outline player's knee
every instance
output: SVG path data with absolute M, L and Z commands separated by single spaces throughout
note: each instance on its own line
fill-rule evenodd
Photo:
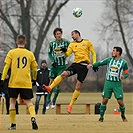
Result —
M 108 102 L 108 98 L 103 98 L 102 102 L 103 104 L 107 104 Z
M 60 76 L 63 78 L 67 77 L 68 75 L 68 74 L 65 70 Z
M 75 90 L 80 91 L 81 85 L 76 85 Z
M 123 100 L 121 99 L 117 99 L 117 101 L 120 106 L 124 106 Z
M 28 99 L 24 99 L 24 101 L 28 107 L 34 104 L 32 102 L 31 99 L 26 100 Z

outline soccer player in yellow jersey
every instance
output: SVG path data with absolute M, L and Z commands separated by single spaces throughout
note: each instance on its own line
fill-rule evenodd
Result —
M 37 80 L 36 79 L 37 73 L 37 64 L 33 53 L 24 48 L 26 43 L 26 39 L 24 35 L 19 35 L 18 34 L 16 43 L 18 47 L 9 51 L 5 59 L 5 65 L 3 71 L 1 80 L 4 82 L 5 78 L 10 67 L 11 69 L 11 74 L 8 86 L 9 86 L 10 107 L 9 114 L 10 112 L 10 115 L 11 127 L 7 129 L 10 130 L 16 130 L 16 123 L 15 118 L 16 114 L 15 107 L 16 100 L 18 96 L 19 93 L 20 95 L 20 96 L 25 102 L 28 107 L 29 112 L 30 114 L 32 125 L 32 129 L 33 129 L 37 130 L 38 128 L 35 117 L 35 110 L 31 100 L 33 97 L 31 77 L 30 72 L 30 68 L 32 68 L 33 76 L 33 81 Z
M 75 30 L 71 32 L 71 35 L 74 41 L 69 44 L 67 51 L 63 48 L 60 49 L 64 52 L 66 56 L 70 56 L 73 52 L 75 57 L 74 59 L 74 63 L 64 71 L 61 75 L 54 79 L 53 83 L 49 86 L 44 85 L 45 88 L 50 92 L 52 88 L 53 88 L 59 84 L 65 77 L 70 76 L 76 74 L 77 74 L 77 82 L 75 88 L 75 90 L 73 94 L 72 98 L 68 107 L 67 110 L 68 113 L 71 113 L 72 107 L 72 106 L 79 96 L 80 92 L 80 89 L 85 79 L 88 72 L 88 69 L 92 67 L 92 65 L 90 59 L 90 52 L 92 55 L 92 59 L 94 64 L 96 61 L 96 54 L 94 48 L 92 44 L 89 40 L 85 40 L 81 38 L 80 32 L 77 30 Z

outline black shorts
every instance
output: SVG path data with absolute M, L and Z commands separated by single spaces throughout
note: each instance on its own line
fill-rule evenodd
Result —
M 10 88 L 8 89 L 9 91 L 9 97 L 12 98 L 16 98 L 16 100 L 18 96 L 20 93 L 20 96 L 21 98 L 26 100 L 34 98 L 33 97 L 33 93 L 32 89 L 28 89 L 18 88 Z
M 64 71 L 67 71 L 70 77 L 71 76 L 77 74 L 77 80 L 81 82 L 82 84 L 85 79 L 88 72 L 87 65 L 83 65 L 79 63 L 74 63 Z

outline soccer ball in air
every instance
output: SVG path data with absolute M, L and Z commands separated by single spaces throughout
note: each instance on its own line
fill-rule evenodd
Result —
M 73 12 L 74 17 L 79 18 L 82 14 L 82 9 L 80 8 L 75 8 L 74 7 Z

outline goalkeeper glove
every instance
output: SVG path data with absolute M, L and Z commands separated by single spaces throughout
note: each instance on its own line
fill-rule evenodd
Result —
M 60 49 L 62 52 L 66 52 L 67 50 L 67 48 L 63 47 Z
M 94 67 L 92 68 L 94 72 L 97 72 L 99 68 L 98 67 Z

